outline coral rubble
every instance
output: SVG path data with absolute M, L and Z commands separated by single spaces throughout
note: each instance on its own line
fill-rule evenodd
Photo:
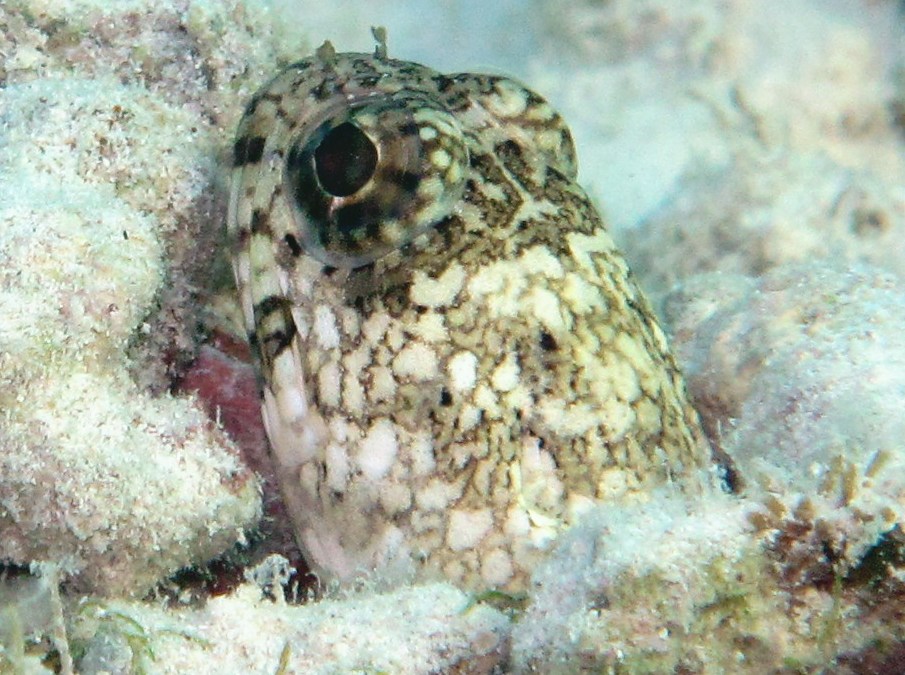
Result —
M 146 605 L 118 603 L 84 608 L 72 638 L 87 644 L 82 673 L 109 672 L 115 663 L 139 666 L 160 673 L 225 673 L 269 672 L 318 674 L 381 672 L 416 675 L 429 672 L 492 674 L 508 655 L 509 620 L 500 612 L 484 605 L 471 605 L 468 596 L 447 584 L 405 587 L 394 592 L 328 600 L 302 607 L 261 599 L 261 590 L 253 585 L 244 586 L 231 596 L 210 600 L 203 609 L 166 613 Z
M 84 589 L 106 594 L 139 593 L 177 568 L 209 559 L 243 538 L 243 529 L 255 524 L 260 508 L 257 479 L 239 460 L 235 446 L 192 399 L 159 394 L 170 353 L 186 348 L 185 325 L 191 325 L 191 273 L 216 241 L 219 215 L 217 197 L 219 132 L 238 115 L 231 98 L 245 91 L 237 77 L 273 67 L 275 52 L 247 38 L 263 25 L 239 4 L 161 3 L 31 3 L 23 0 L 0 7 L 0 50 L 4 55 L 0 101 L 0 223 L 0 309 L 0 378 L 0 559 L 17 563 L 55 562 Z

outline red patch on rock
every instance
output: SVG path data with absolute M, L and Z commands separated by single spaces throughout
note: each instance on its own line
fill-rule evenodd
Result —
M 250 363 L 239 359 L 212 345 L 202 345 L 196 359 L 186 372 L 177 387 L 178 391 L 195 393 L 211 418 L 218 420 L 224 429 L 241 449 L 243 458 L 248 466 L 266 478 L 272 475 L 266 434 L 261 417 L 260 399 L 254 370 Z
M 258 534 L 264 539 L 254 547 L 282 554 L 292 561 L 301 576 L 307 571 L 295 544 L 290 521 L 283 505 L 269 452 L 269 444 L 261 415 L 261 406 L 255 372 L 250 362 L 250 354 L 247 344 L 227 335 L 215 334 L 207 344 L 201 346 L 197 357 L 175 388 L 177 392 L 195 394 L 210 417 L 218 421 L 237 446 L 246 465 L 262 478 L 264 514 Z

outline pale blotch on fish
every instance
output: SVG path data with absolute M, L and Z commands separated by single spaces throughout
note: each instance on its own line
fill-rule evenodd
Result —
M 447 75 L 384 54 L 336 53 L 327 42 L 315 56 L 285 68 L 250 100 L 237 133 L 228 229 L 246 326 L 261 376 L 264 418 L 284 496 L 300 544 L 312 568 L 324 578 L 349 579 L 365 573 L 447 578 L 465 587 L 520 590 L 559 532 L 596 501 L 638 500 L 657 485 L 697 486 L 711 456 L 666 339 L 592 204 L 576 182 L 576 157 L 569 128 L 545 100 L 510 78 L 466 73 Z

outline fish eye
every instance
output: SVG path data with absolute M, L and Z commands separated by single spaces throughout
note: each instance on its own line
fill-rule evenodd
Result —
M 399 95 L 368 98 L 335 111 L 313 129 L 303 129 L 291 144 L 286 160 L 284 179 L 302 250 L 327 265 L 342 268 L 353 268 L 368 264 L 401 247 L 442 220 L 462 197 L 469 160 L 468 149 L 457 121 L 451 113 L 418 97 Z

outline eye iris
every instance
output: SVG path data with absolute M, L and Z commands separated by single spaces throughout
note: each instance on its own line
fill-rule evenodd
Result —
M 337 197 L 346 197 L 358 191 L 373 176 L 377 163 L 377 149 L 371 141 L 358 127 L 351 123 L 344 122 L 333 129 L 327 134 L 315 151 L 315 167 L 319 184 L 330 194 Z

